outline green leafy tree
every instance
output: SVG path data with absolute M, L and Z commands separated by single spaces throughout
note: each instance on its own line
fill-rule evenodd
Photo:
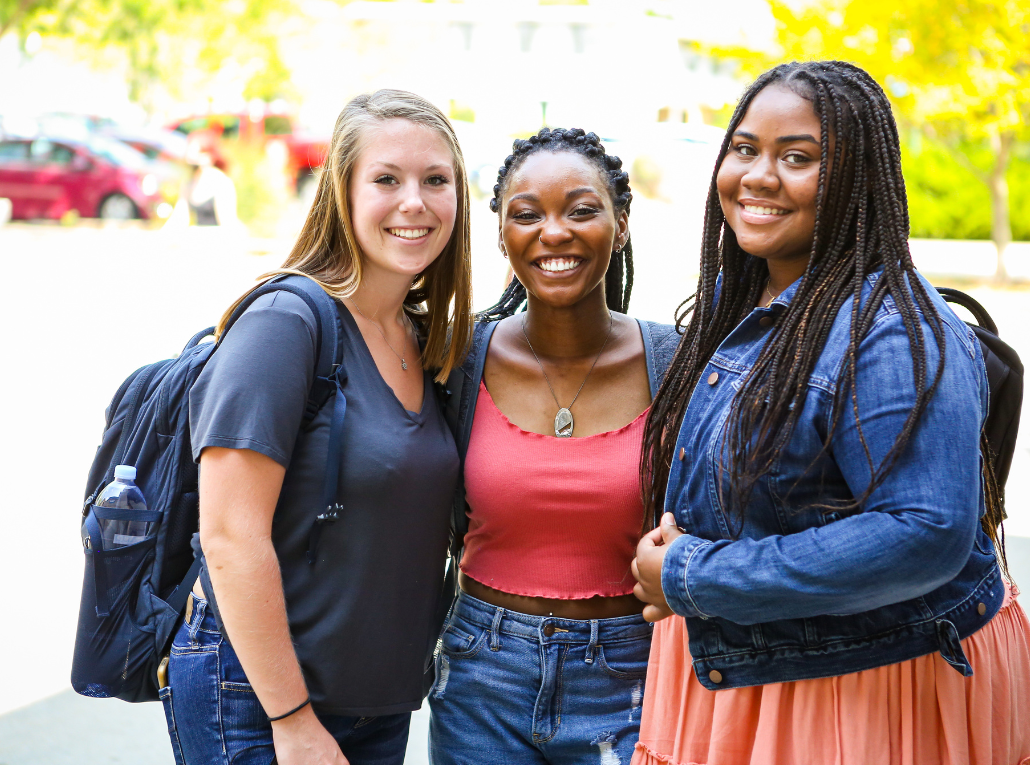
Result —
M 800 7 L 772 0 L 783 59 L 841 58 L 864 67 L 884 85 L 901 120 L 945 148 L 989 190 L 991 209 L 991 236 L 998 250 L 997 279 L 1006 279 L 1003 254 L 1012 237 L 1009 190 L 1006 172 L 1018 143 L 1030 137 L 1030 3 L 1019 0 L 839 0 L 822 0 Z
M 126 57 L 130 97 L 149 109 L 155 88 L 162 86 L 178 97 L 195 84 L 195 74 L 214 75 L 230 60 L 250 77 L 244 95 L 269 99 L 289 95 L 289 72 L 279 55 L 275 25 L 294 9 L 292 0 L 0 0 L 0 33 L 37 30 L 42 33 L 69 37 L 84 45 L 100 50 L 119 49 Z

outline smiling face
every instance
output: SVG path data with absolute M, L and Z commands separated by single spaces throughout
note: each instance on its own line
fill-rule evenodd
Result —
M 528 156 L 508 182 L 500 209 L 500 227 L 501 243 L 517 276 L 529 295 L 556 307 L 573 305 L 602 286 L 613 249 L 624 245 L 628 235 L 628 215 L 616 211 L 606 182 L 597 166 L 584 156 L 574 151 L 539 151 Z
M 393 118 L 370 127 L 348 184 L 348 198 L 354 234 L 360 248 L 365 277 L 375 277 L 377 273 L 402 276 L 410 280 L 426 269 L 441 253 L 447 244 L 454 228 L 457 205 L 454 159 L 445 139 L 433 130 L 404 119 Z
M 742 249 L 753 256 L 762 258 L 801 276 L 807 263 L 814 235 L 821 147 L 821 126 L 811 102 L 780 85 L 769 85 L 755 97 L 737 128 L 717 174 L 717 184 L 722 210 Z

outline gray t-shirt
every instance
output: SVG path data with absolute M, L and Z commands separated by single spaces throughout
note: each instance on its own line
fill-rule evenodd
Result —
M 343 332 L 346 408 L 338 499 L 343 509 L 337 522 L 324 524 L 313 566 L 305 559 L 310 531 L 321 506 L 332 399 L 302 431 L 301 423 L 314 372 L 317 328 L 309 307 L 295 295 L 280 292 L 260 297 L 231 328 L 190 392 L 191 439 L 195 460 L 207 446 L 252 449 L 288 468 L 272 524 L 272 537 L 281 568 L 291 634 L 315 709 L 326 714 L 369 716 L 415 710 L 421 705 L 424 662 L 440 625 L 434 623 L 446 555 L 450 506 L 458 475 L 458 456 L 437 400 L 430 373 L 426 373 L 422 412 L 407 411 L 381 376 L 349 311 L 338 304 Z

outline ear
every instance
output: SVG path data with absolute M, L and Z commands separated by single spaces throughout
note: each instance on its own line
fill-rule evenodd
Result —
M 613 249 L 616 247 L 621 250 L 624 247 L 630 236 L 628 220 L 628 212 L 622 211 L 617 218 L 617 232 Z
M 502 232 L 499 226 L 498 234 L 498 238 L 497 242 L 499 250 L 504 257 L 507 258 L 507 254 L 504 246 Z

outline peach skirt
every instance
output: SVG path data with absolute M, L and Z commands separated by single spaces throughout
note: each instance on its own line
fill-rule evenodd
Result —
M 895 664 L 836 677 L 780 683 L 712 692 L 700 685 L 693 672 L 684 620 L 673 617 L 656 624 L 648 669 L 640 737 L 632 762 L 636 765 L 876 765 L 1030 765 L 1030 622 L 1015 597 L 1019 592 L 1012 587 L 997 615 L 979 631 L 961 642 L 975 675 L 963 677 L 936 653 Z

